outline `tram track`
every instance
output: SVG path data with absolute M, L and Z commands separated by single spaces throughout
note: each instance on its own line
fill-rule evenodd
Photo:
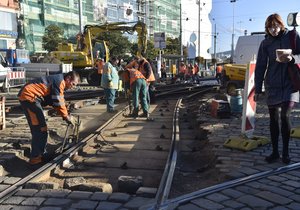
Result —
M 107 182 L 112 185 L 113 192 L 118 192 L 118 177 L 123 176 L 132 177 L 139 181 L 141 176 L 143 180 L 141 186 L 157 190 L 151 194 L 155 200 L 140 209 L 174 209 L 191 201 L 222 190 L 249 183 L 266 177 L 284 173 L 288 171 L 298 170 L 300 167 L 299 162 L 291 165 L 257 173 L 237 179 L 232 179 L 203 188 L 194 192 L 174 197 L 170 197 L 170 192 L 172 188 L 174 176 L 177 165 L 177 161 L 180 155 L 180 148 L 177 147 L 180 140 L 180 127 L 179 125 L 181 108 L 186 106 L 189 100 L 196 99 L 201 100 L 201 97 L 211 91 L 215 92 L 213 86 L 207 87 L 187 87 L 166 91 L 162 91 L 156 105 L 152 105 L 151 116 L 155 121 L 148 121 L 144 118 L 135 119 L 126 117 L 127 108 L 124 108 L 112 117 L 108 116 L 100 122 L 101 126 L 94 130 L 91 128 L 85 132 L 84 137 L 79 143 L 71 147 L 41 168 L 12 185 L 0 193 L 0 204 L 21 189 L 29 182 L 45 182 L 49 181 L 59 183 L 61 188 L 63 188 L 62 181 L 75 176 L 83 177 L 92 185 L 98 182 Z M 88 114 L 93 115 L 91 111 L 86 110 L 76 113 L 81 116 Z M 195 138 L 191 131 L 189 139 Z M 132 152 L 132 157 L 127 155 Z M 125 187 L 119 192 L 124 192 Z M 98 118 L 92 122 L 97 122 Z M 141 135 L 144 130 L 145 135 Z M 80 173 L 83 171 L 88 173 Z

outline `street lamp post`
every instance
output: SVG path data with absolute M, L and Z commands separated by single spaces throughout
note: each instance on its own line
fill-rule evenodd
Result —
M 232 34 L 232 38 L 231 53 L 231 63 L 233 63 L 234 49 L 234 36 L 235 26 L 234 21 L 235 23 L 234 16 L 234 2 L 235 4 L 236 0 L 230 0 L 231 3 L 233 3 L 233 25 Z
M 198 0 L 197 2 L 199 7 L 198 8 L 198 55 L 200 58 L 200 29 L 201 15 L 200 13 L 201 9 L 201 0 Z

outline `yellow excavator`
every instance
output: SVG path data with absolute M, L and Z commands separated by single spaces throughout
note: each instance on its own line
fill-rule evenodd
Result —
M 52 51 L 51 56 L 55 57 L 64 63 L 73 64 L 73 69 L 79 73 L 81 77 L 85 77 L 90 85 L 100 85 L 100 77 L 97 73 L 97 69 L 95 67 L 96 63 L 96 59 L 101 58 L 106 62 L 109 60 L 109 50 L 106 41 L 110 40 L 101 40 L 101 33 L 108 32 L 112 32 L 116 31 L 124 33 L 132 34 L 136 31 L 138 38 L 137 40 L 138 44 L 138 50 L 137 55 L 140 55 L 146 52 L 147 42 L 147 30 L 146 26 L 143 22 L 137 21 L 139 22 L 124 22 L 106 23 L 102 25 L 86 25 L 82 34 L 77 34 L 77 44 L 75 50 L 72 43 L 59 43 L 57 51 Z

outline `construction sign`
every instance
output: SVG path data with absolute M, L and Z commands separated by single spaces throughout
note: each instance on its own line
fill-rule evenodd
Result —
M 254 78 L 254 74 L 256 63 L 255 61 L 252 61 L 248 64 L 247 68 L 245 80 L 244 95 L 243 101 L 244 101 L 243 109 L 241 133 L 246 135 L 249 138 L 251 138 L 253 134 L 255 126 L 255 124 L 256 102 L 254 101 L 255 89 Z
M 163 49 L 166 48 L 166 39 L 165 32 L 161 32 L 157 33 L 154 33 L 154 47 L 159 49 Z

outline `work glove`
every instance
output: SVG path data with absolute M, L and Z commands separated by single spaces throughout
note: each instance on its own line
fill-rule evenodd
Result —
M 76 126 L 77 122 L 77 120 L 74 116 L 70 115 L 68 115 L 66 119 L 66 121 L 67 123 L 73 125 L 71 126 Z
M 113 86 L 113 82 L 111 81 L 109 81 L 108 86 L 110 88 L 114 87 Z

